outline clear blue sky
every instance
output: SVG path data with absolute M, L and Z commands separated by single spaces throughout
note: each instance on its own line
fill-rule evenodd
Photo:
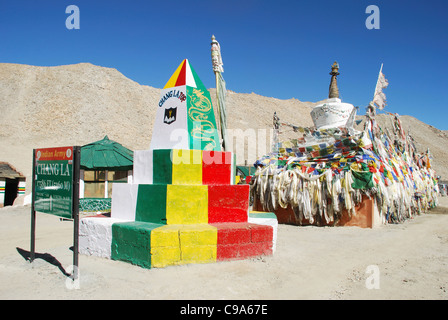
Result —
M 372 98 L 380 66 L 384 62 L 383 72 L 391 85 L 385 90 L 388 100 L 387 111 L 404 115 L 411 115 L 442 130 L 448 130 L 447 111 L 448 67 L 448 1 L 444 0 L 333 0 L 268 0 L 191 0 L 187 1 L 115 0 L 0 0 L 0 62 L 50 66 L 88 62 L 96 65 L 115 68 L 134 81 L 158 88 L 162 88 L 183 58 L 188 58 L 207 88 L 215 86 L 210 57 L 210 38 L 213 33 L 221 45 L 225 71 L 223 75 L 230 90 L 246 93 L 254 92 L 261 95 L 283 99 L 296 98 L 302 101 L 318 101 L 327 98 L 330 66 L 336 60 L 340 65 L 339 88 L 342 100 L 360 107 L 359 113 L 364 114 L 366 106 Z M 80 12 L 80 30 L 68 30 L 65 25 L 67 5 L 78 5 Z M 380 30 L 368 30 L 364 24 L 369 15 L 365 12 L 368 5 L 377 5 L 380 10 Z M 255 112 L 264 112 L 255 106 Z

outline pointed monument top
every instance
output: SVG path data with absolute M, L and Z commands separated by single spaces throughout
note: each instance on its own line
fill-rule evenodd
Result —
M 170 78 L 166 84 L 163 89 L 181 86 L 185 85 L 196 88 L 203 86 L 203 84 L 190 64 L 188 59 L 184 59 Z
M 177 68 L 161 91 L 151 139 L 150 149 L 187 149 L 220 151 L 221 149 L 213 108 L 210 95 L 208 91 L 190 64 L 188 59 L 184 59 Z

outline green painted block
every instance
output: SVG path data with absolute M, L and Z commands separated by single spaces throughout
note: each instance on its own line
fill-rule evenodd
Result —
M 171 153 L 172 149 L 162 149 L 158 150 L 153 150 L 153 184 L 172 184 L 172 166 Z
M 136 214 L 135 221 L 149 222 L 154 223 L 162 224 L 166 224 L 166 214 L 167 192 L 167 184 L 155 184 L 147 185 L 141 184 L 138 188 L 136 207 Z
M 151 231 L 163 225 L 159 224 L 144 222 L 133 221 L 129 222 L 113 223 L 112 229 L 111 259 L 116 260 L 125 261 L 144 268 L 151 268 Z
M 277 219 L 275 213 L 271 212 L 264 212 L 256 211 L 253 211 L 249 212 L 249 217 L 254 218 L 275 219 Z

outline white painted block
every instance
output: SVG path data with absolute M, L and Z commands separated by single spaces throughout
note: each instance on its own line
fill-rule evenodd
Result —
M 138 184 L 119 183 L 115 183 L 112 189 L 111 212 L 111 218 L 121 219 L 127 221 L 135 221 L 135 215 L 137 198 L 138 190 Z
M 113 223 L 119 222 L 123 222 L 123 220 L 111 218 L 97 217 L 89 217 L 80 219 L 79 228 L 79 253 L 87 255 L 109 258 L 110 260 L 111 254 L 112 230 Z
M 153 184 L 153 150 L 134 150 L 133 167 L 133 182 L 136 184 Z

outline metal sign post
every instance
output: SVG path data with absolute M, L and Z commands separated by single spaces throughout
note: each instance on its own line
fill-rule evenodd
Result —
M 69 219 L 73 219 L 74 225 L 73 265 L 74 267 L 73 280 L 77 279 L 78 275 L 78 250 L 79 246 L 78 242 L 79 226 L 79 185 L 80 163 L 80 152 L 81 148 L 77 146 L 64 147 L 37 149 L 33 149 L 33 165 L 32 188 L 31 219 L 31 234 L 30 263 L 35 259 L 35 240 L 36 218 L 36 211 L 55 215 Z
M 78 277 L 78 269 L 79 263 L 78 259 L 79 249 L 79 190 L 80 168 L 80 153 L 81 147 L 73 147 L 73 155 L 74 159 L 73 170 L 73 199 L 72 203 L 73 207 L 72 212 L 74 224 L 74 231 L 73 262 L 73 280 L 76 280 Z
M 33 158 L 32 179 L 32 192 L 31 197 L 32 195 L 31 208 L 31 234 L 30 255 L 30 262 L 33 262 L 35 258 L 35 238 L 36 214 L 34 206 L 35 202 L 35 166 L 35 155 L 36 153 L 34 148 L 33 150 Z

